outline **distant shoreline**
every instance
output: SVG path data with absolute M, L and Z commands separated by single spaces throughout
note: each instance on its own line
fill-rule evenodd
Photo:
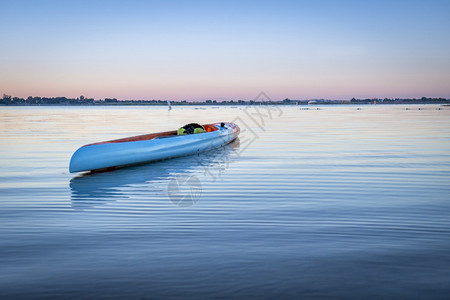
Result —
M 177 101 L 169 100 L 172 106 L 227 106 L 231 105 L 236 106 L 259 105 L 265 104 L 282 105 L 371 105 L 375 104 L 384 105 L 427 104 L 433 104 L 450 105 L 450 99 L 440 98 L 429 98 L 423 97 L 419 99 L 411 98 L 400 99 L 400 98 L 391 99 L 387 98 L 381 99 L 376 98 L 370 99 L 366 99 L 336 100 L 319 99 L 301 100 L 292 100 L 287 98 L 283 100 L 275 101 L 236 100 L 223 101 L 209 100 L 199 102 Z M 112 98 L 108 98 L 96 100 L 92 98 L 85 98 L 83 95 L 78 98 L 55 97 L 51 98 L 43 97 L 29 97 L 26 99 L 4 95 L 0 102 L 0 106 L 118 106 L 116 105 L 125 106 L 143 105 L 156 106 L 168 106 L 168 100 L 119 100 Z
M 359 104 L 355 103 L 321 103 L 309 105 L 307 104 L 301 104 L 297 105 L 293 104 L 288 104 L 272 102 L 260 102 L 252 104 L 214 104 L 194 103 L 179 105 L 175 104 L 171 104 L 172 107 L 184 107 L 199 106 L 222 107 L 241 107 L 249 105 L 255 105 L 253 106 L 264 105 L 272 105 L 295 106 L 309 107 L 314 106 L 331 106 L 335 105 L 344 106 L 357 106 L 355 105 L 374 106 L 378 105 L 381 106 L 390 106 L 413 105 L 429 105 L 450 106 L 450 104 L 434 103 L 378 103 L 374 105 L 370 103 Z M 115 104 L 0 104 L 0 107 L 96 107 L 100 106 L 105 107 L 133 106 L 146 106 L 163 107 L 167 107 L 167 105 L 155 104 L 140 104 L 136 103 L 132 104 L 122 103 Z

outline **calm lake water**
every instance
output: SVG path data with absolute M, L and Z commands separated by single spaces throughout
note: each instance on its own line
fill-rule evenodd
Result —
M 367 106 L 198 107 L 176 107 L 170 112 L 164 107 L 0 107 L 0 298 L 126 298 L 130 299 L 271 298 L 375 298 L 448 299 L 450 292 L 450 107 L 428 106 Z M 67 169 L 71 155 L 80 145 L 111 139 L 174 129 L 191 122 L 209 123 L 234 120 L 242 129 L 239 141 L 213 152 L 190 156 L 93 175 L 70 174 Z

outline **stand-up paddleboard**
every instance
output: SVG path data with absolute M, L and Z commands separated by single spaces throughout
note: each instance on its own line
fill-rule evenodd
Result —
M 85 145 L 79 148 L 72 156 L 69 168 L 69 172 L 96 171 L 100 171 L 117 168 L 171 158 L 193 154 L 227 144 L 234 140 L 238 135 L 240 131 L 239 127 L 233 123 L 226 122 L 203 125 L 205 133 L 182 135 L 177 135 L 177 131 L 171 131 L 144 135 L 114 140 Z

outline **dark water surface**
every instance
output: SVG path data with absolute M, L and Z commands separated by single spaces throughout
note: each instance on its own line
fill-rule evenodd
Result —
M 360 106 L 320 106 L 302 110 L 297 107 L 272 108 L 262 107 L 181 108 L 127 107 L 0 107 L 0 298 L 128 298 L 132 299 L 269 298 L 380 298 L 449 299 L 450 289 L 450 111 L 433 106 Z M 70 174 L 67 169 L 71 154 L 81 145 L 104 140 L 172 129 L 194 121 L 201 123 L 235 121 L 242 129 L 240 140 L 217 151 L 93 175 Z

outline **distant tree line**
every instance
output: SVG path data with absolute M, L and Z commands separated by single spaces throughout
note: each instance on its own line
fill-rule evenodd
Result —
M 55 97 L 34 97 L 30 96 L 25 99 L 4 94 L 0 101 L 0 105 L 23 106 L 48 105 L 167 105 L 167 100 L 118 100 L 115 98 L 108 98 L 96 100 L 92 98 L 88 98 L 82 95 L 77 98 Z M 450 104 L 450 99 L 440 98 L 431 98 L 423 97 L 418 99 L 412 98 L 401 99 L 399 98 L 392 99 L 388 98 L 381 99 L 377 98 L 367 99 L 360 99 L 352 98 L 350 101 L 346 100 L 333 100 L 321 99 L 299 100 L 286 99 L 279 101 L 272 101 L 272 103 L 279 105 L 294 105 L 321 104 L 373 104 L 374 102 L 382 104 Z M 230 100 L 218 101 L 209 99 L 201 102 L 190 102 L 185 100 L 179 101 L 171 101 L 171 105 L 258 105 L 263 102 L 252 100 Z
M 424 97 L 420 98 L 397 98 L 393 99 L 389 98 L 379 99 L 380 98 L 364 99 L 358 99 L 352 98 L 349 103 L 356 104 L 371 104 L 375 102 L 377 103 L 386 104 L 445 104 L 450 103 L 450 99 L 440 98 L 431 98 Z
M 3 99 L 0 99 L 0 105 L 24 106 L 31 105 L 167 105 L 167 100 L 122 100 L 120 101 L 115 98 L 108 98 L 96 100 L 92 98 L 88 98 L 81 96 L 77 98 L 55 97 L 50 98 L 48 97 L 34 97 L 30 96 L 26 99 L 3 94 Z M 238 100 L 220 101 L 208 99 L 202 102 L 190 102 L 185 100 L 179 101 L 171 101 L 172 105 L 230 105 L 237 105 L 252 104 L 256 102 L 252 100 L 250 101 Z
M 85 98 L 83 95 L 78 98 L 54 97 L 51 98 L 47 97 L 34 97 L 30 96 L 26 99 L 17 97 L 13 97 L 4 94 L 2 99 L 0 99 L 0 104 L 5 105 L 87 105 L 94 104 L 95 100 L 92 98 Z

